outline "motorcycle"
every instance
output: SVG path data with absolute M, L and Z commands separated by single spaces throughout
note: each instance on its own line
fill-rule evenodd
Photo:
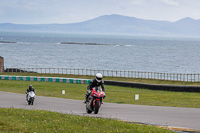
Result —
M 99 110 L 100 106 L 101 108 L 102 99 L 105 98 L 105 94 L 100 87 L 96 87 L 92 88 L 92 91 L 89 97 L 88 98 L 88 102 L 86 102 L 86 111 L 89 115 L 90 114 L 94 111 L 94 114 L 97 114 Z
M 27 101 L 28 101 L 28 105 L 33 105 L 35 97 L 35 93 L 33 91 L 29 91 L 31 92 L 28 92 Z

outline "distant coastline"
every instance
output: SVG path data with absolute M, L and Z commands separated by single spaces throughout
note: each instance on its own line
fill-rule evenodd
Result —
M 102 34 L 109 35 L 107 34 L 122 35 L 146 36 L 159 36 L 182 37 L 198 37 L 199 39 L 200 31 L 200 20 L 197 20 L 187 17 L 174 22 L 165 21 L 153 20 L 149 20 L 141 19 L 133 17 L 126 16 L 114 14 L 110 15 L 104 15 L 96 18 L 81 22 L 76 23 L 58 24 L 22 24 L 4 23 L 0 23 L 0 31 L 4 32 L 8 31 L 15 32 L 53 32 L 60 33 L 87 34 Z

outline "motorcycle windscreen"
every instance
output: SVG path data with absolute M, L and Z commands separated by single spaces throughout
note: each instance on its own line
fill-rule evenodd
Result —
M 29 91 L 29 96 L 32 97 L 36 96 L 35 95 L 35 94 L 32 90 L 30 93 Z

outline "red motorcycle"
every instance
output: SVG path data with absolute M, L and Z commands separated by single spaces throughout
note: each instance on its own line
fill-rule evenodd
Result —
M 91 89 L 93 90 L 92 91 L 89 97 L 88 96 L 88 101 L 90 102 L 86 102 L 86 111 L 89 115 L 90 114 L 94 111 L 94 114 L 97 114 L 99 110 L 99 109 L 101 106 L 102 101 L 105 96 L 105 94 L 100 87 L 95 87 Z

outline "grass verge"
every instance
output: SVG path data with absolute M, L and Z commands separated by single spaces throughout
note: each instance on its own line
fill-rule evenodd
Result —
M 200 108 L 200 93 L 180 92 L 161 91 L 144 89 L 131 88 L 127 87 L 122 87 L 112 86 L 106 85 L 106 96 L 107 96 L 103 102 L 118 103 L 128 104 L 145 105 L 161 106 L 178 107 Z M 43 96 L 56 97 L 70 99 L 85 100 L 85 96 L 86 90 L 87 85 L 83 84 L 61 83 L 51 82 L 47 82 L 25 81 L 16 81 L 4 80 L 0 80 L 0 91 L 4 91 L 25 94 L 26 88 L 27 90 L 28 85 L 32 84 L 35 89 L 38 96 Z M 135 101 L 135 94 L 139 94 L 139 100 Z M 62 90 L 65 90 L 65 95 L 61 94 Z
M 135 133 L 142 133 L 140 132 L 147 133 L 151 132 L 156 133 L 172 133 L 173 131 L 168 130 L 160 128 L 154 126 L 144 125 L 140 125 L 132 123 L 128 123 L 116 120 L 110 119 L 94 118 L 83 116 L 78 116 L 58 113 L 46 111 L 36 110 L 29 110 L 4 108 L 0 108 L 0 132 L 3 133 L 10 132 L 17 133 L 22 132 L 27 133 L 31 132 L 32 133 L 38 133 L 36 132 L 45 133 L 53 132 L 64 133 L 112 133 L 117 132 L 122 133 L 126 132 Z

